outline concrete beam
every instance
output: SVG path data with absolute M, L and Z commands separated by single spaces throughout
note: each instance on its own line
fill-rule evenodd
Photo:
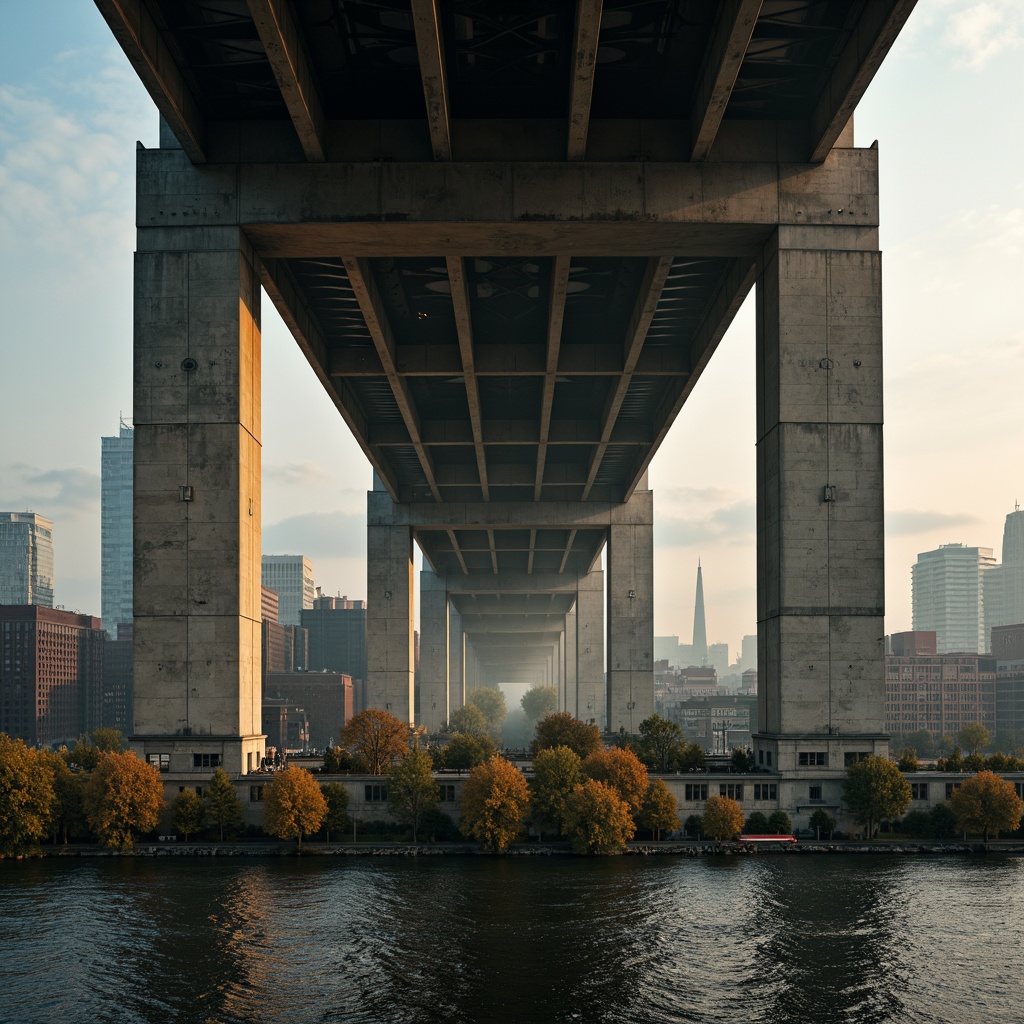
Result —
M 540 500 L 544 482 L 545 467 L 559 360 L 562 329 L 571 262 L 570 257 L 560 256 L 552 260 L 548 310 L 545 373 L 542 393 L 534 488 L 534 500 Z M 601 1 L 597 1 L 599 25 Z M 580 0 L 581 8 L 588 0 Z
M 452 143 L 451 124 L 443 43 L 439 20 L 439 0 L 411 0 L 411 9 L 432 151 L 436 161 L 448 161 L 452 160 Z
M 288 0 L 246 0 L 304 154 L 309 161 L 322 163 L 325 159 L 325 118 L 312 71 Z
M 568 126 L 567 159 L 571 161 L 585 159 L 594 76 L 595 76 L 603 5 L 603 0 L 577 0 L 572 62 Z

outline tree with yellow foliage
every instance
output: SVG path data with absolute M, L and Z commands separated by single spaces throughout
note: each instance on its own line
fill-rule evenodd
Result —
M 341 734 L 341 745 L 351 748 L 352 752 L 365 763 L 368 774 L 376 775 L 386 774 L 394 760 L 406 751 L 410 734 L 409 726 L 387 711 L 371 708 L 358 713 L 347 724 Z
M 725 796 L 716 795 L 709 798 L 705 806 L 702 818 L 702 829 L 705 834 L 718 841 L 733 839 L 743 831 L 744 819 L 742 809 L 736 800 Z
M 611 785 L 592 779 L 588 779 L 574 788 L 567 802 L 564 830 L 575 852 L 583 854 L 609 854 L 620 853 L 625 847 L 626 842 L 635 834 L 635 825 L 629 806 Z
M 589 778 L 605 783 L 615 790 L 625 802 L 634 816 L 638 813 L 648 788 L 648 770 L 632 750 L 625 748 L 613 747 L 608 749 L 596 751 L 585 758 L 583 762 L 583 772 Z
M 984 842 L 988 842 L 990 834 L 1014 830 L 1019 826 L 1024 809 L 1024 802 L 1017 796 L 1014 785 L 989 771 L 980 771 L 976 775 L 962 783 L 954 792 L 950 802 L 959 829 L 964 832 L 982 833 Z
M 319 831 L 328 812 L 328 804 L 323 792 L 311 773 L 304 768 L 291 766 L 275 774 L 272 783 L 264 788 L 264 830 L 281 839 L 296 839 L 299 850 L 304 836 Z
M 101 844 L 110 848 L 131 849 L 138 834 L 151 831 L 157 826 L 164 804 L 163 787 L 158 770 L 131 752 L 101 752 L 85 789 L 85 809 L 89 826 Z
M 460 805 L 462 816 L 460 828 L 464 835 L 473 838 L 494 850 L 504 850 L 515 840 L 521 830 L 529 809 L 529 791 L 525 777 L 519 769 L 498 755 L 494 756 L 471 770 L 463 790 Z
M 43 754 L 27 747 L 21 739 L 13 740 L 0 732 L 0 855 L 18 854 L 34 846 L 47 832 L 54 803 L 53 773 Z
M 655 840 L 660 840 L 662 831 L 672 831 L 680 827 L 676 801 L 663 779 L 655 779 L 649 785 L 638 815 L 638 825 L 653 832 Z

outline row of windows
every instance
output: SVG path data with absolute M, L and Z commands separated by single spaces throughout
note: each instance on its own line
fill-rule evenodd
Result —
M 221 764 L 221 755 L 217 753 L 193 753 L 193 768 L 218 768 Z M 170 768 L 170 753 L 148 753 L 147 758 L 148 762 L 158 768 L 159 772 L 168 772 Z

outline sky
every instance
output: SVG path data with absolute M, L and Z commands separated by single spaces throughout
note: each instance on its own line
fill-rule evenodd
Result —
M 1017 0 L 921 0 L 858 109 L 854 129 L 858 147 L 879 141 L 885 371 L 886 632 L 911 628 L 910 568 L 919 553 L 952 542 L 991 547 L 1000 558 L 1003 519 L 1024 496 L 1024 149 L 1019 103 L 1024 91 L 1024 5 Z M 91 0 L 58 0 L 31 4 L 0 2 L 0 498 L 3 511 L 32 510 L 55 520 L 55 603 L 100 615 L 100 436 L 117 435 L 120 414 L 130 421 L 132 404 L 132 276 L 135 145 L 157 146 L 156 111 Z M 655 633 L 691 638 L 697 562 L 702 562 L 709 642 L 727 642 L 734 659 L 743 635 L 756 632 L 754 385 L 754 326 L 751 294 L 651 466 L 650 481 L 655 493 Z M 263 303 L 263 517 L 265 553 L 305 553 L 325 593 L 365 597 L 365 494 L 372 482 L 368 465 L 265 296 Z

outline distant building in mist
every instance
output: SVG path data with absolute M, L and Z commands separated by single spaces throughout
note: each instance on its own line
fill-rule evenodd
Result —
M 984 609 L 986 642 L 991 643 L 991 632 L 994 627 L 1024 623 L 1024 512 L 1017 506 L 1005 519 L 1001 553 L 1001 563 L 987 570 L 984 575 Z
M 989 650 L 989 641 L 986 636 L 984 605 L 984 576 L 996 565 L 991 548 L 969 547 L 956 543 L 943 545 L 934 550 L 920 553 L 912 571 L 912 630 L 935 631 L 938 654 L 958 652 L 979 653 Z
M 32 512 L 0 512 L 0 605 L 32 605 L 52 609 L 54 601 L 54 568 L 53 521 Z
M 318 592 L 311 609 L 302 612 L 302 624 L 309 632 L 309 670 L 316 672 L 325 671 L 345 674 L 352 678 L 355 689 L 356 706 L 360 709 L 365 706 L 365 684 L 367 673 L 367 654 L 366 633 L 367 611 L 365 601 L 350 599 L 346 596 L 329 597 Z
M 262 555 L 262 585 L 277 593 L 279 600 L 279 620 L 283 625 L 301 626 L 301 612 L 312 607 L 315 591 L 312 562 L 303 555 Z
M 133 476 L 134 430 L 121 419 L 117 437 L 101 437 L 101 614 L 104 627 L 110 637 L 117 638 L 119 625 L 133 623 Z

